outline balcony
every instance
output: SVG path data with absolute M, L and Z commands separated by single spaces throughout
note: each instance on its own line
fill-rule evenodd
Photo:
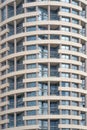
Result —
M 17 108 L 25 106 L 24 105 L 23 98 L 17 98 L 17 102 L 15 103 L 17 103 L 16 106 Z
M 10 47 L 10 51 L 9 49 L 8 54 L 9 55 L 14 53 L 14 47 Z
M 80 33 L 82 36 L 86 36 L 86 29 L 82 29 L 81 28 Z
M 25 10 L 21 7 L 20 7 L 16 9 L 16 15 L 22 14 L 24 11 Z
M 39 75 L 39 77 L 48 77 L 48 70 L 40 70 Z
M 24 65 L 22 64 L 17 64 L 17 71 L 22 70 L 24 69 Z
M 43 108 L 39 108 L 39 114 L 42 115 L 47 115 L 48 113 L 48 108 L 46 107 L 41 107 Z
M 20 26 L 19 25 L 16 29 L 16 34 L 24 32 L 24 27 Z
M 24 83 L 20 82 L 17 82 L 16 88 L 19 89 L 24 88 Z
M 10 10 L 8 10 L 8 18 L 15 16 L 14 15 L 14 9 Z
M 20 119 L 17 118 L 16 123 L 17 128 L 19 126 L 24 126 L 24 121 Z
M 10 91 L 14 90 L 14 83 L 9 83 L 8 91 Z
M 50 20 L 59 20 L 59 16 L 56 14 L 51 14 L 50 16 Z
M 8 28 L 9 30 L 8 37 L 14 35 L 14 28 Z
M 50 72 L 50 76 L 53 77 L 59 77 L 59 75 L 58 70 L 54 70 L 56 69 L 52 70 L 51 68 Z
M 85 11 L 81 11 L 80 13 L 80 17 L 81 16 L 84 18 L 86 18 L 86 12 Z
M 14 72 L 14 65 L 10 65 L 12 66 L 9 66 L 8 73 Z
M 22 45 L 18 45 L 20 46 L 17 46 L 16 50 L 17 52 L 21 52 L 24 51 L 24 46 Z M 21 43 L 20 42 L 20 44 L 21 44 Z
M 50 114 L 54 115 L 59 114 L 58 107 L 57 105 L 56 107 L 54 106 L 52 107 L 50 107 Z
M 80 70 L 85 72 L 85 66 L 80 66 Z
M 40 93 L 37 95 L 42 96 L 47 96 L 48 94 L 48 90 L 46 89 L 40 89 L 38 93 Z
M 48 52 L 43 51 L 45 52 L 40 52 L 39 54 L 39 58 L 48 58 Z
M 8 127 L 9 128 L 15 127 L 14 126 L 14 120 L 9 120 Z
M 58 52 L 54 51 L 50 51 L 50 58 L 58 58 L 59 57 Z
M 14 102 L 12 102 L 8 105 L 8 109 L 10 109 L 14 108 Z

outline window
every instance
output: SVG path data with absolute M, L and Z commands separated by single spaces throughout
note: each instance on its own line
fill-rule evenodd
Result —
M 66 17 L 62 17 L 61 20 L 65 22 L 70 22 L 70 18 Z
M 34 7 L 29 7 L 27 8 L 27 12 L 32 12 L 36 11 L 36 7 L 32 6 Z
M 50 130 L 58 130 L 58 128 L 59 120 L 50 120 Z
M 79 2 L 75 0 L 72 0 L 72 4 L 77 5 L 79 5 Z
M 29 82 L 31 83 L 27 83 L 27 87 L 29 88 L 36 87 L 36 82 Z
M 70 110 L 62 110 L 62 115 L 69 115 L 70 114 Z
M 70 46 L 63 45 L 62 44 L 61 49 L 65 50 L 69 50 L 70 48 Z
M 79 43 L 78 38 L 72 37 L 72 42 L 74 42 L 78 43 L 78 41 Z
M 31 46 L 27 46 L 27 50 L 36 50 L 36 45 L 29 45 Z
M 78 120 L 72 120 L 72 124 L 78 125 L 76 124 L 78 124 Z
M 30 110 L 26 112 L 27 116 L 37 115 L 36 114 L 36 110 Z
M 78 106 L 78 102 L 74 101 L 72 101 L 72 106 Z
M 46 120 L 39 120 L 39 126 L 41 129 L 45 129 L 43 128 L 47 129 L 48 127 L 48 121 Z
M 71 95 L 74 97 L 78 97 L 78 93 L 74 92 L 73 91 Z
M 72 23 L 77 24 L 79 24 L 79 20 L 75 19 L 72 19 Z
M 74 33 L 78 33 L 79 32 L 78 29 L 72 28 L 72 32 Z
M 34 26 L 30 27 L 27 27 L 26 30 L 28 32 L 32 31 L 36 31 L 36 27 Z
M 78 61 L 78 57 L 76 56 L 72 56 L 72 60 Z
M 73 78 L 77 79 L 78 77 L 78 75 L 76 74 L 72 74 L 72 78 Z
M 64 7 L 62 7 L 62 11 L 64 12 L 68 12 L 69 14 L 70 10 L 71 9 Z
M 68 36 L 63 36 L 62 34 L 61 40 L 70 41 L 70 37 Z
M 72 9 L 72 13 L 78 15 L 79 15 L 79 12 L 76 10 Z
M 27 97 L 31 97 L 36 96 L 36 92 L 35 91 L 33 92 L 27 92 Z
M 71 103 L 68 101 L 64 101 L 63 99 L 62 104 L 63 105 L 69 105 Z
M 27 69 L 32 69 L 36 68 L 36 64 L 28 64 L 27 67 Z
M 69 96 L 70 94 L 70 92 L 66 91 L 62 91 L 62 96 Z
M 36 36 L 28 36 L 27 39 L 27 41 L 32 41 L 36 40 Z
M 70 124 L 70 120 L 68 119 L 62 119 L 62 124 Z
M 36 120 L 27 120 L 26 123 L 28 125 L 35 125 L 36 124 Z
M 27 73 L 27 78 L 36 78 L 36 73 L 29 73 L 28 75 Z
M 72 115 L 78 115 L 78 111 L 74 110 L 72 110 Z
M 66 31 L 69 32 L 70 30 L 70 28 L 68 27 L 62 26 L 61 29 L 62 31 Z
M 78 70 L 78 66 L 76 65 L 72 65 L 72 69 L 77 70 Z
M 1 18 L 3 22 L 6 18 L 6 7 L 3 7 L 1 10 L 1 15 L 2 13 Z
M 66 55 L 62 54 L 61 57 L 63 59 L 70 59 L 70 56 L 65 54 Z
M 63 2 L 70 3 L 70 0 L 60 0 Z
M 74 83 L 72 83 L 72 87 L 77 88 L 78 88 L 78 84 Z
M 36 106 L 36 101 L 28 101 L 27 104 L 27 106 Z
M 68 82 L 63 82 L 61 83 L 62 87 L 70 87 L 70 83 Z
M 36 59 L 36 54 L 30 54 L 32 55 L 27 55 L 27 57 L 25 57 L 29 60 L 34 59 Z
M 29 17 L 28 19 L 27 17 L 27 22 L 32 22 L 36 21 L 36 17 Z
M 78 52 L 78 48 L 76 47 L 72 47 L 72 51 L 74 51 Z
M 68 68 L 69 70 L 70 66 L 69 64 L 61 64 L 61 67 L 64 68 Z

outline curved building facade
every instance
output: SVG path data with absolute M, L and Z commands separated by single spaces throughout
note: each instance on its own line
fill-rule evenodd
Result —
M 87 67 L 87 0 L 0 0 L 0 130 L 87 130 Z

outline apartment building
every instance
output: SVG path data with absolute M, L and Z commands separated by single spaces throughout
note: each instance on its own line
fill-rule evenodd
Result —
M 0 0 L 0 130 L 87 130 L 87 0 Z

